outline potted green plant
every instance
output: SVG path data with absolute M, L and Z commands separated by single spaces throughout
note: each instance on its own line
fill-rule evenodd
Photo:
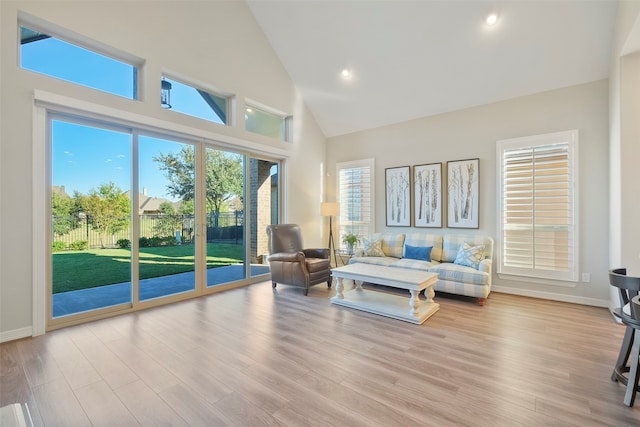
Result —
M 353 233 L 348 233 L 343 236 L 342 241 L 347 247 L 347 253 L 352 255 L 354 247 L 359 243 L 360 243 L 360 239 L 358 235 Z

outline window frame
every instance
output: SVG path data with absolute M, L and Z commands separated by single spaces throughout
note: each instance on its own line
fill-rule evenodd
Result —
M 221 126 L 232 126 L 232 112 L 234 95 L 213 89 L 205 84 L 197 82 L 191 79 L 176 75 L 175 73 L 167 72 L 162 72 L 160 81 L 167 79 L 166 80 L 172 83 L 177 83 L 195 90 L 204 92 L 210 96 L 220 98 L 225 100 L 225 121 L 221 123 L 205 118 L 171 108 L 166 110 L 191 117 Z M 217 114 L 213 109 L 212 110 L 213 114 Z
M 500 277 L 515 279 L 524 278 L 542 279 L 545 283 L 563 286 L 575 286 L 575 282 L 579 282 L 580 258 L 579 195 L 579 134 L 577 129 L 544 134 L 496 141 L 497 189 L 497 222 L 496 226 L 497 234 L 497 272 Z M 569 219 L 566 224 L 568 235 L 566 240 L 568 244 L 567 248 L 568 266 L 566 271 L 554 270 L 534 267 L 528 268 L 521 268 L 505 265 L 505 189 L 505 154 L 516 150 L 531 149 L 556 146 L 561 144 L 566 144 L 567 152 L 568 181 L 569 199 L 566 203 L 566 207 L 569 211 Z M 530 227 L 533 233 L 532 244 L 535 251 L 535 232 L 533 222 Z M 535 217 L 535 189 L 532 193 L 533 205 L 532 212 Z M 531 176 L 531 180 L 535 180 L 535 170 Z M 536 259 L 531 254 L 532 262 Z
M 351 233 L 356 231 L 360 239 L 365 238 L 369 238 L 375 231 L 375 159 L 372 158 L 336 163 L 336 199 L 339 204 L 338 227 L 337 225 L 338 247 L 345 250 L 347 246 L 342 243 L 342 236 L 347 233 Z M 369 198 L 370 203 L 369 210 L 369 217 L 367 231 L 366 235 L 349 227 L 353 221 L 348 218 L 350 212 L 345 205 L 341 189 L 341 171 L 347 169 L 359 169 L 366 168 L 370 169 L 369 188 L 370 193 Z
M 249 113 L 249 110 L 256 110 L 263 114 L 274 116 L 280 118 L 282 121 L 282 137 L 276 137 L 258 131 L 247 129 L 247 119 L 244 120 L 244 130 L 251 133 L 286 142 L 292 142 L 293 128 L 293 116 L 253 100 L 245 99 L 245 104 L 243 112 L 245 115 Z
M 81 35 L 23 12 L 19 12 L 17 26 L 17 65 L 22 70 L 39 74 L 47 77 L 67 82 L 71 84 L 105 93 L 122 98 L 134 101 L 142 101 L 141 93 L 140 89 L 142 85 L 141 78 L 145 60 L 142 58 Z M 35 31 L 93 53 L 133 67 L 133 92 L 132 97 L 125 96 L 99 88 L 30 69 L 22 67 L 21 32 L 22 26 Z

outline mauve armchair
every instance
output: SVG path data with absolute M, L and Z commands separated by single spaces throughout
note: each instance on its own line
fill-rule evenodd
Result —
M 270 254 L 267 259 L 270 266 L 273 289 L 277 283 L 303 287 L 305 296 L 308 295 L 309 287 L 325 281 L 330 288 L 332 283 L 330 259 L 330 252 L 329 248 L 309 249 L 303 249 L 303 245 L 300 227 L 295 224 L 276 224 L 267 226 L 267 232 L 269 240 L 269 248 Z

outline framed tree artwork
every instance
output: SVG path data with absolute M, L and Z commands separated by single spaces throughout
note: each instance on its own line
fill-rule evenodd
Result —
M 447 161 L 447 190 L 448 195 L 447 216 L 447 226 L 450 228 L 479 228 L 479 159 L 466 159 L 468 160 Z
M 414 190 L 414 227 L 427 227 L 438 228 L 442 227 L 442 163 L 428 164 L 414 166 L 413 182 Z
M 385 168 L 386 206 L 386 226 L 410 226 L 410 220 L 411 216 L 410 207 L 410 166 L 403 166 L 405 167 Z

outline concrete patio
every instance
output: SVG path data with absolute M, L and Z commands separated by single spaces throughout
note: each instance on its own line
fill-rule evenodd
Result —
M 53 318 L 131 302 L 131 281 L 115 284 L 79 290 L 53 294 Z M 194 272 L 177 274 L 140 280 L 140 300 L 146 300 L 193 290 L 195 286 Z M 209 287 L 244 279 L 244 264 L 207 269 L 207 286 Z M 252 277 L 270 272 L 267 265 L 252 264 L 250 271 Z

